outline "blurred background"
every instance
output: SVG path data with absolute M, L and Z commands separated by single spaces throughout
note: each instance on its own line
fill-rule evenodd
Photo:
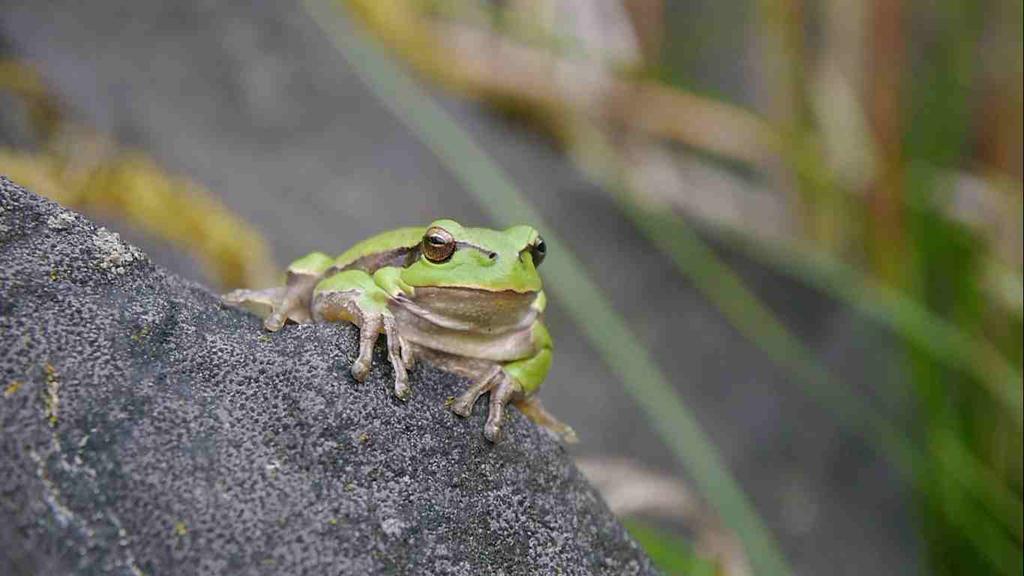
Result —
M 287 262 L 313 250 L 336 252 L 376 232 L 445 217 L 492 228 L 531 222 L 546 236 L 551 253 L 543 268 L 557 358 L 541 395 L 548 408 L 575 427 L 582 441 L 568 450 L 666 574 L 1022 574 L 1022 3 L 1018 0 L 748 0 L 296 0 L 292 2 L 51 2 L 0 0 L 0 173 L 105 224 L 145 249 L 157 263 L 217 290 L 277 283 Z

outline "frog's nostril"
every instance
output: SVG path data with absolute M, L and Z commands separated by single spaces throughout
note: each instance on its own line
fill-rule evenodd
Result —
M 489 252 L 488 254 L 488 258 L 493 261 L 494 260 L 497 258 L 498 254 L 495 252 Z

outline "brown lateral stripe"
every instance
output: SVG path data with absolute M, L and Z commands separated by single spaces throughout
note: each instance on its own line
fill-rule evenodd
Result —
M 385 267 L 406 267 L 419 258 L 419 244 L 411 247 L 402 247 L 387 251 L 363 256 L 357 259 L 341 268 L 334 268 L 326 273 L 325 277 L 337 272 L 356 269 L 372 274 L 379 269 Z

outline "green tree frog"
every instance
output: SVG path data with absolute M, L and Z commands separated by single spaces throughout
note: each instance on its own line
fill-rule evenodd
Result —
M 541 317 L 547 302 L 537 268 L 545 257 L 546 245 L 536 230 L 528 226 L 515 226 L 502 231 L 466 227 L 446 218 L 422 228 L 403 228 L 381 233 L 357 244 L 336 258 L 318 251 L 296 260 L 288 268 L 285 286 L 261 290 L 237 290 L 224 295 L 222 301 L 262 313 L 266 330 L 277 331 L 288 322 L 351 322 L 360 328 L 360 348 L 350 371 L 356 380 L 363 381 L 371 369 L 373 347 L 380 333 L 386 335 L 388 356 L 394 372 L 394 394 L 404 400 L 410 393 L 408 374 L 416 359 L 426 359 L 442 369 L 470 378 L 474 383 L 450 405 L 454 413 L 468 418 L 477 399 L 489 392 L 489 411 L 483 435 L 493 443 L 499 439 L 506 405 L 511 402 L 531 420 L 556 432 L 566 441 L 575 441 L 573 430 L 549 414 L 534 396 L 547 374 L 552 360 L 552 341 Z

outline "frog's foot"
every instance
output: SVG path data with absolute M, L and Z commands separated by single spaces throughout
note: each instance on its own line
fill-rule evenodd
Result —
M 533 396 L 529 396 L 513 401 L 514 405 L 528 418 L 535 423 L 557 435 L 565 444 L 574 444 L 578 442 L 578 438 L 573 428 L 562 422 L 544 408 L 539 398 Z
M 495 366 L 486 372 L 478 379 L 459 397 L 454 401 L 451 407 L 452 411 L 463 417 L 469 417 L 478 398 L 486 392 L 490 392 L 489 411 L 484 428 L 484 435 L 491 443 L 496 442 L 500 439 L 506 404 L 515 397 L 521 395 L 521 388 L 515 380 L 507 375 L 500 366 Z
M 312 283 L 316 280 L 302 278 L 300 282 L 289 281 L 289 286 L 277 287 L 261 290 L 239 289 L 223 295 L 220 299 L 226 304 L 242 307 L 264 317 L 264 327 L 268 330 L 273 332 L 278 330 L 289 320 L 298 323 L 308 323 L 311 319 L 309 308 L 309 296 L 312 290 Z
M 408 347 L 398 334 L 397 325 L 393 317 L 389 312 L 384 314 L 364 314 L 364 321 L 360 323 L 360 348 L 359 355 L 352 367 L 352 374 L 358 381 L 363 381 L 368 373 L 371 365 L 373 348 L 379 335 L 383 331 L 386 337 L 388 356 L 394 372 L 394 395 L 403 400 L 407 399 L 411 392 L 408 382 L 407 365 L 405 358 L 411 357 L 411 352 L 404 352 Z
M 299 324 L 311 321 L 310 302 L 314 287 L 321 277 L 333 264 L 333 258 L 317 251 L 291 263 L 288 268 L 287 278 L 285 286 L 261 290 L 236 290 L 222 296 L 222 301 L 227 304 L 244 307 L 264 318 L 264 327 L 270 331 L 278 331 L 289 319 Z
M 317 321 L 335 321 L 341 319 L 350 321 L 358 326 L 360 331 L 359 353 L 351 368 L 351 374 L 359 383 L 365 380 L 372 366 L 373 350 L 379 336 L 383 331 L 387 340 L 388 357 L 394 371 L 394 394 L 401 399 L 406 400 L 411 392 L 408 382 L 408 369 L 413 365 L 413 352 L 411 346 L 399 335 L 396 321 L 390 312 L 382 307 L 378 308 L 360 304 L 358 292 L 325 292 L 317 292 L 314 298 L 313 308 Z

